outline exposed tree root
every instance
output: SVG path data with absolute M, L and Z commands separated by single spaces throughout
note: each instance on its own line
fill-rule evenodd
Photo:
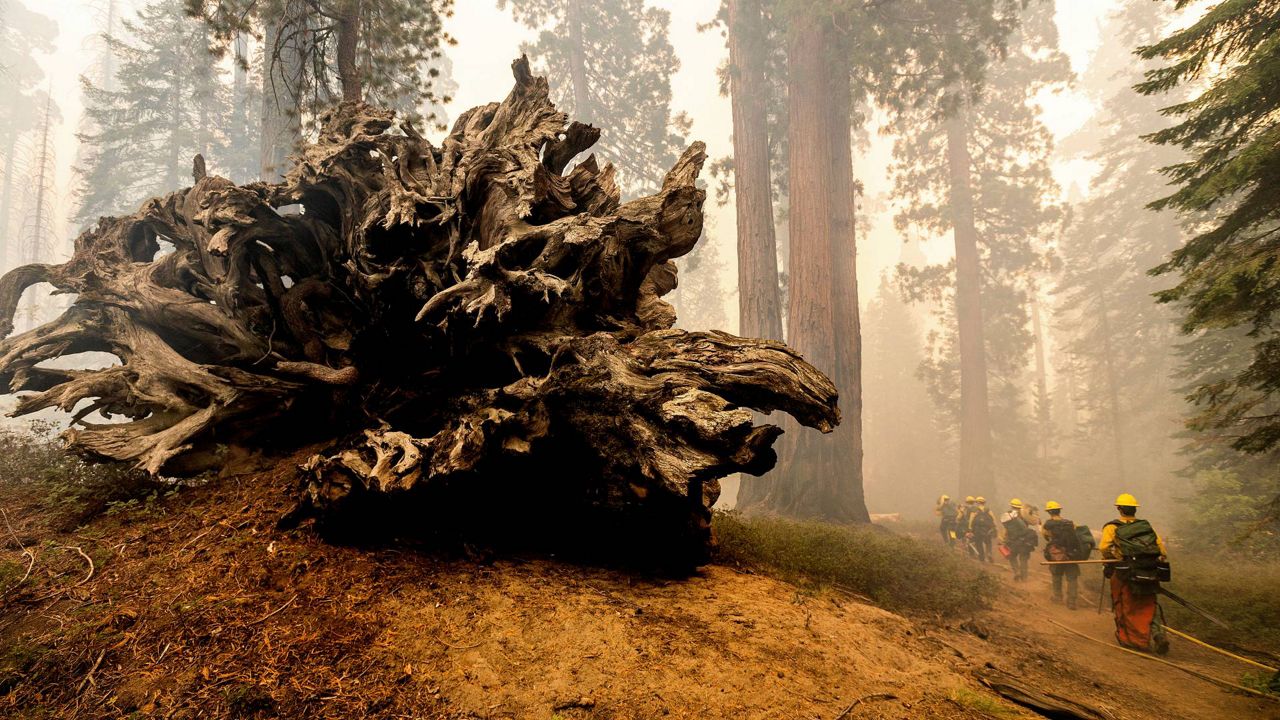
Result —
M 439 508 L 516 497 L 528 512 L 545 508 L 628 513 L 651 532 L 671 533 L 675 546 L 703 549 L 709 540 L 709 507 L 719 493 L 718 478 L 737 472 L 761 473 L 773 465 L 777 426 L 754 427 L 750 409 L 784 411 L 825 432 L 839 422 L 833 383 L 781 343 L 673 329 L 674 311 L 660 297 L 676 286 L 673 259 L 690 252 L 701 234 L 704 193 L 695 182 L 706 155 L 700 142 L 684 152 L 654 195 L 621 203 L 612 168 L 589 157 L 564 174 L 566 164 L 598 139 L 599 130 L 569 121 L 548 100 L 548 85 L 522 59 L 513 64 L 516 83 L 507 100 L 466 111 L 439 149 L 385 110 L 347 102 L 329 113 L 318 141 L 306 147 L 283 183 L 242 186 L 206 173 L 197 159 L 194 186 L 147 202 L 131 217 L 105 218 L 79 238 L 67 264 L 20 267 L 0 279 L 0 328 L 8 333 L 22 291 L 42 281 L 78 298 L 58 320 L 0 342 L 0 381 L 22 396 L 17 415 L 53 407 L 76 413 L 68 447 L 92 458 L 133 462 L 152 473 L 185 474 L 234 465 L 248 455 L 316 445 L 320 450 L 302 466 L 304 496 L 311 511 L 329 516 L 376 499 L 430 501 Z M 44 362 L 88 350 L 111 353 L 121 364 L 94 370 L 54 370 Z M 99 414 L 124 422 L 93 422 Z

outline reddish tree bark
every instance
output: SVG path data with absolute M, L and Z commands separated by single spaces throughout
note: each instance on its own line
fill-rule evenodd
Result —
M 788 42 L 788 125 L 790 194 L 789 243 L 788 343 L 805 348 L 806 357 L 813 365 L 829 373 L 835 368 L 835 331 L 831 289 L 833 269 L 831 255 L 830 224 L 829 91 L 826 64 L 828 60 L 826 31 L 815 17 L 799 14 L 793 21 Z M 768 479 L 767 494 L 756 504 L 763 510 L 797 516 L 822 515 L 822 486 L 833 470 L 834 446 L 811 433 L 799 432 L 783 449 L 782 472 Z
M 855 220 L 856 201 L 852 162 L 851 131 L 851 98 L 849 64 L 842 54 L 828 63 L 829 76 L 828 141 L 829 149 L 830 235 L 832 268 L 831 301 L 834 317 L 835 361 L 833 379 L 841 398 L 844 421 L 828 441 L 834 445 L 834 462 L 828 474 L 814 480 L 821 484 L 815 510 L 829 519 L 838 521 L 869 522 L 863 487 L 863 469 L 861 341 L 856 255 L 857 251 Z
M 739 332 L 744 336 L 779 340 L 783 338 L 774 216 L 772 209 L 772 188 L 767 117 L 767 94 L 763 66 L 764 27 L 759 0 L 728 0 L 729 81 L 733 124 L 734 178 L 737 242 Z M 739 507 L 748 507 L 766 496 L 769 480 L 743 476 L 740 482 L 737 501 Z
M 759 0 L 728 0 L 730 84 L 733 131 L 735 203 L 737 231 L 739 310 L 739 332 L 745 336 L 782 340 L 782 333 L 777 253 L 772 201 L 769 144 L 766 109 L 767 98 L 762 59 L 764 36 Z

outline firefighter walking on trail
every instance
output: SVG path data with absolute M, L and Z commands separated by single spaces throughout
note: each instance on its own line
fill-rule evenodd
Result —
M 994 562 L 993 551 L 993 541 L 997 533 L 995 516 L 986 505 L 985 497 L 980 496 L 975 499 L 977 507 L 970 519 L 968 529 L 973 534 L 973 541 L 978 553 L 979 560 L 986 562 Z
M 1168 651 L 1168 642 L 1162 626 L 1157 620 L 1159 581 L 1167 579 L 1166 546 L 1147 520 L 1135 518 L 1139 503 L 1133 495 L 1126 493 L 1116 498 L 1116 505 L 1119 517 L 1104 526 L 1099 548 L 1104 558 L 1120 560 L 1117 564 L 1107 566 L 1106 571 L 1109 578 L 1117 641 L 1123 646 L 1162 654 Z
M 971 495 L 964 498 L 964 505 L 960 506 L 957 512 L 957 537 L 963 539 L 963 545 L 967 555 L 975 558 L 979 556 L 979 552 L 974 540 L 974 535 L 971 529 L 972 520 L 977 510 L 975 497 Z
M 1047 561 L 1055 562 L 1079 561 L 1088 559 L 1092 551 L 1092 538 L 1090 534 L 1088 544 L 1082 539 L 1086 533 L 1080 533 L 1072 521 L 1062 517 L 1062 505 L 1056 501 L 1050 500 L 1044 505 L 1049 517 L 1042 525 L 1041 532 L 1046 542 L 1044 556 Z M 1050 570 L 1052 577 L 1052 602 L 1059 603 L 1064 602 L 1063 583 L 1066 580 L 1066 590 L 1065 601 L 1068 609 L 1077 610 L 1078 592 L 1078 581 L 1080 570 L 1078 565 L 1051 565 Z
M 940 531 L 944 544 L 950 547 L 954 547 L 956 532 L 957 510 L 955 505 L 949 496 L 944 494 L 939 499 L 935 512 L 940 518 Z
M 1030 555 L 1038 543 L 1038 537 L 1022 513 L 1024 505 L 1019 499 L 1015 498 L 1010 501 L 1010 509 L 1000 518 L 1004 533 L 1003 544 L 1007 550 L 1014 581 L 1025 581 L 1028 576 L 1028 564 Z

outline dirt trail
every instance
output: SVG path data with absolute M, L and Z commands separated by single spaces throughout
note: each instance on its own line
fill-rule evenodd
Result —
M 689 579 L 672 580 L 542 558 L 467 559 L 395 547 L 366 549 L 328 545 L 306 530 L 278 531 L 274 523 L 287 509 L 280 476 L 184 491 L 172 499 L 99 519 L 69 534 L 52 530 L 30 502 L 30 488 L 0 478 L 0 502 L 35 561 L 31 577 L 0 598 L 0 718 L 347 718 L 637 720 L 654 718 L 821 719 L 918 718 L 1036 717 L 995 697 L 976 678 L 988 662 L 1031 685 L 1080 699 L 1120 718 L 1280 718 L 1280 706 L 1240 697 L 1104 648 L 1046 631 L 1038 618 L 1051 616 L 1098 637 L 1109 637 L 1108 619 L 1086 610 L 1073 614 L 1047 603 L 1047 576 L 1005 592 L 999 608 L 962 622 L 899 616 L 838 592 L 807 593 L 779 581 L 713 564 Z M 1239 675 L 1202 652 L 1175 645 L 1174 656 L 1225 678 Z M 7 589 L 24 569 L 11 537 L 2 548 Z
M 1028 582 L 1014 584 L 1002 567 L 999 573 L 1006 587 L 996 608 L 981 618 L 990 634 L 986 642 L 968 632 L 957 633 L 952 640 L 978 663 L 988 662 L 1023 677 L 1031 685 L 1082 701 L 1121 718 L 1217 719 L 1222 718 L 1280 718 L 1280 703 L 1261 700 L 1223 688 L 1170 667 L 1080 638 L 1044 621 L 1048 618 L 1096 639 L 1114 644 L 1114 628 L 1109 599 L 1104 599 L 1102 613 L 1097 613 L 1100 570 L 1090 567 L 1081 574 L 1079 609 L 1072 611 L 1051 601 L 1050 576 L 1046 569 L 1033 566 Z M 1236 684 L 1250 667 L 1170 635 L 1170 653 L 1164 658 Z

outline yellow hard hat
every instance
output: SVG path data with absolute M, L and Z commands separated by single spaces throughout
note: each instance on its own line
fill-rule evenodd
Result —
M 1046 510 L 1061 510 L 1062 507 L 1061 504 L 1056 501 L 1051 500 L 1046 502 L 1045 507 Z
M 983 504 L 986 502 L 985 497 L 981 496 L 977 496 L 975 500 L 977 502 Z
M 940 496 L 940 500 L 945 501 L 950 499 L 949 495 L 944 494 Z
M 1010 506 L 1014 508 L 1022 508 L 1024 503 L 1019 499 L 1015 498 L 1010 501 Z
M 1139 504 L 1136 498 L 1131 494 L 1127 493 L 1123 493 L 1116 498 L 1115 505 L 1119 506 L 1138 507 Z
M 966 503 L 970 503 L 975 502 L 975 497 L 971 495 L 965 497 L 965 501 Z

